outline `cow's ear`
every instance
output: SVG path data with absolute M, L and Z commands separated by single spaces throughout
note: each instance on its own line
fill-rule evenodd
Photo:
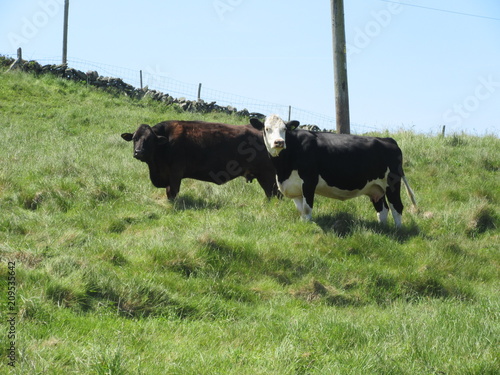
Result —
M 295 120 L 293 120 L 288 122 L 287 121 L 286 126 L 287 130 L 292 131 L 296 129 L 300 124 L 300 122 Z
M 258 130 L 262 130 L 264 128 L 264 124 L 258 119 L 257 118 L 254 118 L 250 119 L 250 122 L 253 127 Z
M 133 140 L 133 134 L 131 133 L 124 133 L 122 134 L 121 135 L 121 136 L 124 140 L 128 142 Z
M 169 141 L 167 137 L 162 136 L 159 136 L 157 137 L 158 141 L 158 145 L 164 145 L 169 143 Z

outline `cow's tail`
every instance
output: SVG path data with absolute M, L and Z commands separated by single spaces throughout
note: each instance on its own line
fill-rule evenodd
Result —
M 403 174 L 402 179 L 405 185 L 407 193 L 411 200 L 413 205 L 416 207 L 417 205 L 414 192 L 413 191 L 409 185 L 409 184 L 405 176 Z

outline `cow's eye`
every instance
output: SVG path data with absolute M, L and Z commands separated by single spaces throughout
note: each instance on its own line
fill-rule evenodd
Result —
M 266 128 L 266 130 L 265 128 L 266 132 L 270 133 L 271 132 L 271 128 Z

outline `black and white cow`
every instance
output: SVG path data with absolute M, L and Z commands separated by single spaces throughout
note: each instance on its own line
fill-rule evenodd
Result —
M 263 124 L 259 119 L 252 119 L 251 124 L 257 129 L 263 131 L 265 145 L 276 170 L 278 187 L 285 196 L 294 200 L 295 204 L 303 219 L 312 220 L 312 211 L 315 194 L 337 199 L 344 200 L 367 194 L 377 211 L 378 221 L 385 224 L 390 207 L 396 226 L 401 227 L 403 206 L 400 196 L 401 180 L 403 181 L 413 204 L 416 204 L 414 194 L 409 186 L 402 169 L 402 152 L 393 138 L 384 138 L 296 130 L 299 125 L 298 121 L 285 122 L 276 115 L 269 115 Z

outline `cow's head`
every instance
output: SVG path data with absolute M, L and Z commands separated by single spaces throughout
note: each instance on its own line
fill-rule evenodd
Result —
M 168 138 L 161 136 L 157 136 L 149 125 L 143 124 L 138 127 L 135 133 L 124 133 L 120 136 L 126 141 L 134 141 L 134 150 L 133 157 L 141 161 L 146 162 L 150 160 L 154 154 L 155 149 L 160 145 L 168 144 Z
M 286 130 L 291 131 L 297 128 L 299 125 L 299 121 L 290 121 L 286 123 L 277 115 L 269 115 L 263 124 L 259 119 L 254 118 L 250 120 L 252 126 L 258 130 L 263 130 L 263 136 L 266 147 L 269 153 L 273 157 L 277 157 L 282 150 L 286 148 Z

